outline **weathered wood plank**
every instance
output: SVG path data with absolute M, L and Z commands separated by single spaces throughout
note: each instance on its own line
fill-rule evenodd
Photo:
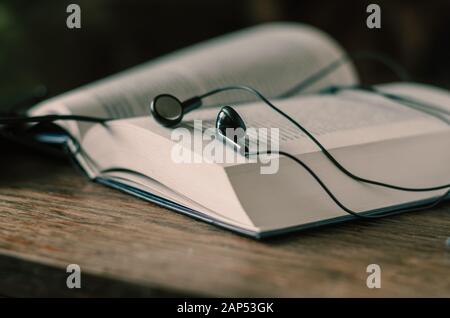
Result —
M 39 295 L 85 296 L 89 295 L 106 296 L 122 295 L 141 296 L 170 295 L 243 296 L 450 296 L 450 249 L 445 246 L 445 240 L 450 234 L 450 204 L 429 211 L 397 216 L 371 222 L 355 221 L 260 242 L 240 236 L 178 214 L 91 182 L 82 177 L 66 162 L 1 145 L 0 174 L 0 294 L 8 296 Z M 72 263 L 80 264 L 83 273 L 81 291 L 69 291 L 65 286 L 66 266 Z M 366 287 L 366 265 L 378 263 L 382 269 L 382 289 L 372 291 Z

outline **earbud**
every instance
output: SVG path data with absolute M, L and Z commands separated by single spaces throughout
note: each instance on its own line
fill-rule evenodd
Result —
M 223 106 L 219 112 L 216 119 L 216 127 L 221 134 L 226 135 L 226 129 L 229 128 L 236 130 L 236 129 L 241 128 L 244 133 L 246 130 L 246 126 L 244 121 L 241 117 L 232 107 L 228 106 Z
M 240 153 L 244 156 L 248 154 L 249 150 L 249 143 L 246 132 L 246 126 L 244 121 L 240 115 L 230 106 L 223 106 L 219 112 L 216 119 L 216 127 L 218 135 L 225 143 L 233 147 Z
M 173 127 L 179 124 L 182 120 L 185 114 L 195 109 L 199 108 L 202 104 L 201 98 L 196 96 L 187 100 L 182 102 L 174 96 L 169 94 L 160 94 L 154 98 L 151 104 L 150 109 L 151 113 L 157 122 L 166 127 Z

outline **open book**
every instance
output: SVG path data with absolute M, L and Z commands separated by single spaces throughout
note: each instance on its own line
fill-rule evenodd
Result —
M 347 63 L 298 94 L 287 98 L 279 98 L 302 80 L 345 55 L 341 47 L 323 32 L 305 25 L 276 23 L 256 27 L 212 40 L 172 54 L 51 99 L 33 108 L 29 115 L 72 114 L 118 119 L 104 125 L 75 122 L 56 122 L 76 140 L 70 143 L 74 157 L 93 180 L 200 219 L 255 237 L 262 237 L 351 218 L 335 204 L 310 175 L 296 163 L 282 156 L 269 155 L 267 162 L 240 160 L 231 163 L 204 159 L 206 142 L 201 133 L 213 124 L 221 106 L 232 105 L 244 119 L 248 127 L 265 128 L 278 128 L 279 148 L 300 158 L 311 166 L 340 200 L 353 209 L 365 213 L 377 213 L 397 206 L 423 204 L 443 194 L 444 190 L 424 193 L 404 192 L 359 183 L 342 174 L 323 154 L 312 141 L 287 120 L 250 95 L 242 92 L 228 92 L 205 99 L 206 105 L 185 117 L 181 127 L 192 133 L 193 139 L 182 144 L 174 136 L 176 130 L 162 127 L 150 116 L 149 107 L 153 97 L 163 93 L 173 94 L 182 100 L 228 85 L 247 85 L 259 90 L 274 103 L 313 133 L 347 169 L 360 176 L 407 187 L 426 187 L 448 183 L 450 175 L 450 128 L 445 122 L 429 115 L 367 92 L 349 90 L 333 95 L 316 94 L 322 89 L 332 85 L 353 85 L 359 82 L 353 63 Z M 440 107 L 450 106 L 450 94 L 446 91 L 418 84 L 396 83 L 380 85 L 378 89 L 426 101 Z M 184 150 L 193 162 L 174 161 L 174 153 L 180 149 Z M 269 167 L 277 160 L 277 173 L 267 174 L 261 173 L 263 166 Z M 201 120 L 204 126 L 197 128 L 195 120 Z

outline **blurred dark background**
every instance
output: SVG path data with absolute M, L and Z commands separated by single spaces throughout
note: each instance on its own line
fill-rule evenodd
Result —
M 48 85 L 52 96 L 193 43 L 248 26 L 269 21 L 297 21 L 314 25 L 334 37 L 347 51 L 372 50 L 387 54 L 406 67 L 416 81 L 430 83 L 450 89 L 450 0 L 407 1 L 350 1 L 248 0 L 200 0 L 182 1 L 176 0 L 126 1 L 112 0 L 44 1 L 0 0 L 0 107 L 41 83 Z M 365 62 L 357 62 L 363 81 L 370 83 L 397 80 L 390 72 L 377 64 Z M 66 7 L 70 2 L 81 5 L 82 29 L 70 31 L 66 26 Z M 372 2 L 379 4 L 382 10 L 382 28 L 378 30 L 366 28 L 366 6 Z

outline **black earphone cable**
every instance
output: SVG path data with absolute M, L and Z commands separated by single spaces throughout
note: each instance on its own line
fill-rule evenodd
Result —
M 336 94 L 341 91 L 350 90 L 357 90 L 366 91 L 383 97 L 389 99 L 402 105 L 420 112 L 425 113 L 438 119 L 442 121 L 448 125 L 450 125 L 450 111 L 434 105 L 427 103 L 419 102 L 415 100 L 402 96 L 390 93 L 384 92 L 371 86 L 359 85 L 354 85 L 352 86 L 331 86 L 326 88 L 319 93 L 322 94 Z
M 402 191 L 419 192 L 434 191 L 449 188 L 450 184 L 431 187 L 423 187 L 415 188 L 399 186 L 386 183 L 361 177 L 358 176 L 351 172 L 342 165 L 340 163 L 308 130 L 286 113 L 277 107 L 258 91 L 254 88 L 242 85 L 235 86 L 231 86 L 219 88 L 211 91 L 199 96 L 200 99 L 219 93 L 231 90 L 243 90 L 251 93 L 255 95 L 259 98 L 266 104 L 278 113 L 287 119 L 309 137 L 308 138 L 313 141 L 331 162 L 342 172 L 353 179 L 365 183 Z
M 62 121 L 79 121 L 83 122 L 104 123 L 113 119 L 110 119 L 76 115 L 44 115 L 46 116 L 23 117 L 0 117 L 0 124 L 7 125 L 11 125 L 27 123 L 49 123 L 61 120 Z
M 360 51 L 344 55 L 306 78 L 296 85 L 278 96 L 278 98 L 285 98 L 290 97 L 304 90 L 339 68 L 353 60 L 370 60 L 378 62 L 386 66 L 402 81 L 410 81 L 411 77 L 405 69 L 391 58 L 383 54 L 367 51 Z
M 362 212 L 358 212 L 351 209 L 346 206 L 339 200 L 322 180 L 308 165 L 298 158 L 286 152 L 282 151 L 267 151 L 263 152 L 250 153 L 246 156 L 272 155 L 277 154 L 287 157 L 303 167 L 315 180 L 333 201 L 337 205 L 343 210 L 349 214 L 359 218 L 368 219 L 374 219 L 389 216 L 406 212 L 410 212 L 422 210 L 432 208 L 436 206 L 445 200 L 450 194 L 450 190 L 447 191 L 442 195 L 433 200 L 430 204 L 418 207 L 406 208 L 397 208 L 384 212 L 379 213 L 375 215 L 367 215 L 361 214 Z

